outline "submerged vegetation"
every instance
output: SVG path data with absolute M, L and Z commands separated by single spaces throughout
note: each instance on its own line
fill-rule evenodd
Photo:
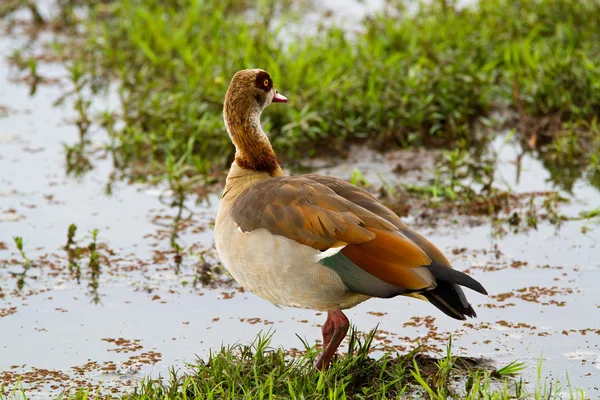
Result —
M 85 101 L 81 96 L 83 86 L 96 92 L 116 80 L 122 107 L 116 114 L 107 112 L 95 120 L 109 131 L 116 168 L 130 178 L 146 180 L 153 177 L 171 182 L 221 170 L 232 158 L 232 148 L 224 131 L 221 114 L 222 100 L 230 78 L 239 68 L 260 67 L 270 71 L 279 90 L 291 99 L 287 107 L 271 107 L 262 119 L 281 158 L 290 166 L 324 148 L 342 154 L 349 142 L 365 141 L 379 148 L 421 146 L 463 149 L 479 159 L 490 141 L 489 125 L 515 126 L 518 140 L 544 160 L 555 181 L 567 190 L 584 174 L 594 186 L 600 186 L 600 134 L 597 119 L 600 109 L 600 4 L 597 0 L 483 1 L 461 10 L 447 1 L 422 2 L 414 10 L 401 1 L 391 1 L 386 11 L 364 20 L 360 32 L 347 32 L 328 23 L 311 36 L 295 33 L 307 11 L 307 1 L 267 1 L 257 2 L 179 0 L 167 3 L 156 0 L 128 0 L 95 2 L 56 1 L 57 20 L 41 21 L 55 28 L 62 23 L 66 32 L 84 28 L 87 38 L 76 35 L 68 45 L 55 46 L 70 68 L 83 127 L 81 141 L 67 152 L 71 160 L 81 153 L 89 123 Z M 4 15 L 20 6 L 32 8 L 30 2 L 15 1 L 4 7 Z M 513 110 L 501 121 L 490 116 L 494 110 Z M 26 56 L 18 54 L 24 71 L 36 63 Z M 84 8 L 87 18 L 77 18 L 77 9 Z

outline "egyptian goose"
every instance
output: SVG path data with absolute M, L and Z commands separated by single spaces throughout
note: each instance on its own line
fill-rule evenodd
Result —
M 328 365 L 348 330 L 349 322 L 342 310 L 350 308 L 372 297 L 389 298 L 399 295 L 407 295 L 428 301 L 449 316 L 461 320 L 477 315 L 459 286 L 464 286 L 483 294 L 488 294 L 481 284 L 464 273 L 454 270 L 440 250 L 401 221 L 399 217 L 370 194 L 340 179 L 313 174 L 294 176 L 285 176 L 260 122 L 261 112 L 273 102 L 287 102 L 286 98 L 277 92 L 268 72 L 258 69 L 238 71 L 232 79 L 226 94 L 223 114 L 226 128 L 236 149 L 235 158 L 228 174 L 215 226 L 216 249 L 224 266 L 239 284 L 259 296 L 279 305 L 327 311 L 327 319 L 322 328 L 323 350 L 314 364 L 320 370 Z

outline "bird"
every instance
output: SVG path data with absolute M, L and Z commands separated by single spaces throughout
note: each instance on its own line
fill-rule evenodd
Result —
M 327 368 L 348 331 L 350 323 L 343 310 L 349 309 L 371 298 L 391 298 L 401 294 L 427 301 L 450 317 L 460 320 L 477 316 L 460 286 L 466 287 L 482 294 L 487 294 L 485 288 L 469 275 L 454 269 L 441 251 L 424 237 L 403 223 L 398 216 L 369 193 L 341 179 L 315 174 L 287 176 L 279 164 L 269 139 L 261 127 L 260 116 L 264 109 L 273 103 L 287 103 L 287 98 L 278 92 L 269 73 L 261 69 L 245 69 L 237 72 L 231 80 L 225 96 L 223 115 L 226 129 L 235 148 L 235 157 L 228 172 L 215 223 L 215 246 L 223 266 L 240 285 L 251 292 L 277 305 L 317 310 L 328 313 L 322 329 L 322 351 L 315 359 L 314 366 L 318 369 Z

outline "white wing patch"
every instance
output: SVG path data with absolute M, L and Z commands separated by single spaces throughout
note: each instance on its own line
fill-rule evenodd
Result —
M 327 258 L 336 254 L 342 250 L 346 246 L 340 246 L 338 247 L 332 247 L 324 251 L 319 251 L 316 258 L 317 258 L 317 262 L 318 262 L 323 259 Z

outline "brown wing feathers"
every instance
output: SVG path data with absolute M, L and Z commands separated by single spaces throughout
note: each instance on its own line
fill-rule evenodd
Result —
M 232 210 L 232 216 L 243 232 L 264 228 L 277 235 L 281 235 L 319 250 L 325 250 L 342 243 L 365 243 L 375 238 L 375 234 L 365 227 L 370 226 L 381 228 L 394 229 L 394 226 L 385 220 L 339 196 L 326 186 L 302 177 L 278 177 L 259 182 L 241 194 L 234 204 Z

